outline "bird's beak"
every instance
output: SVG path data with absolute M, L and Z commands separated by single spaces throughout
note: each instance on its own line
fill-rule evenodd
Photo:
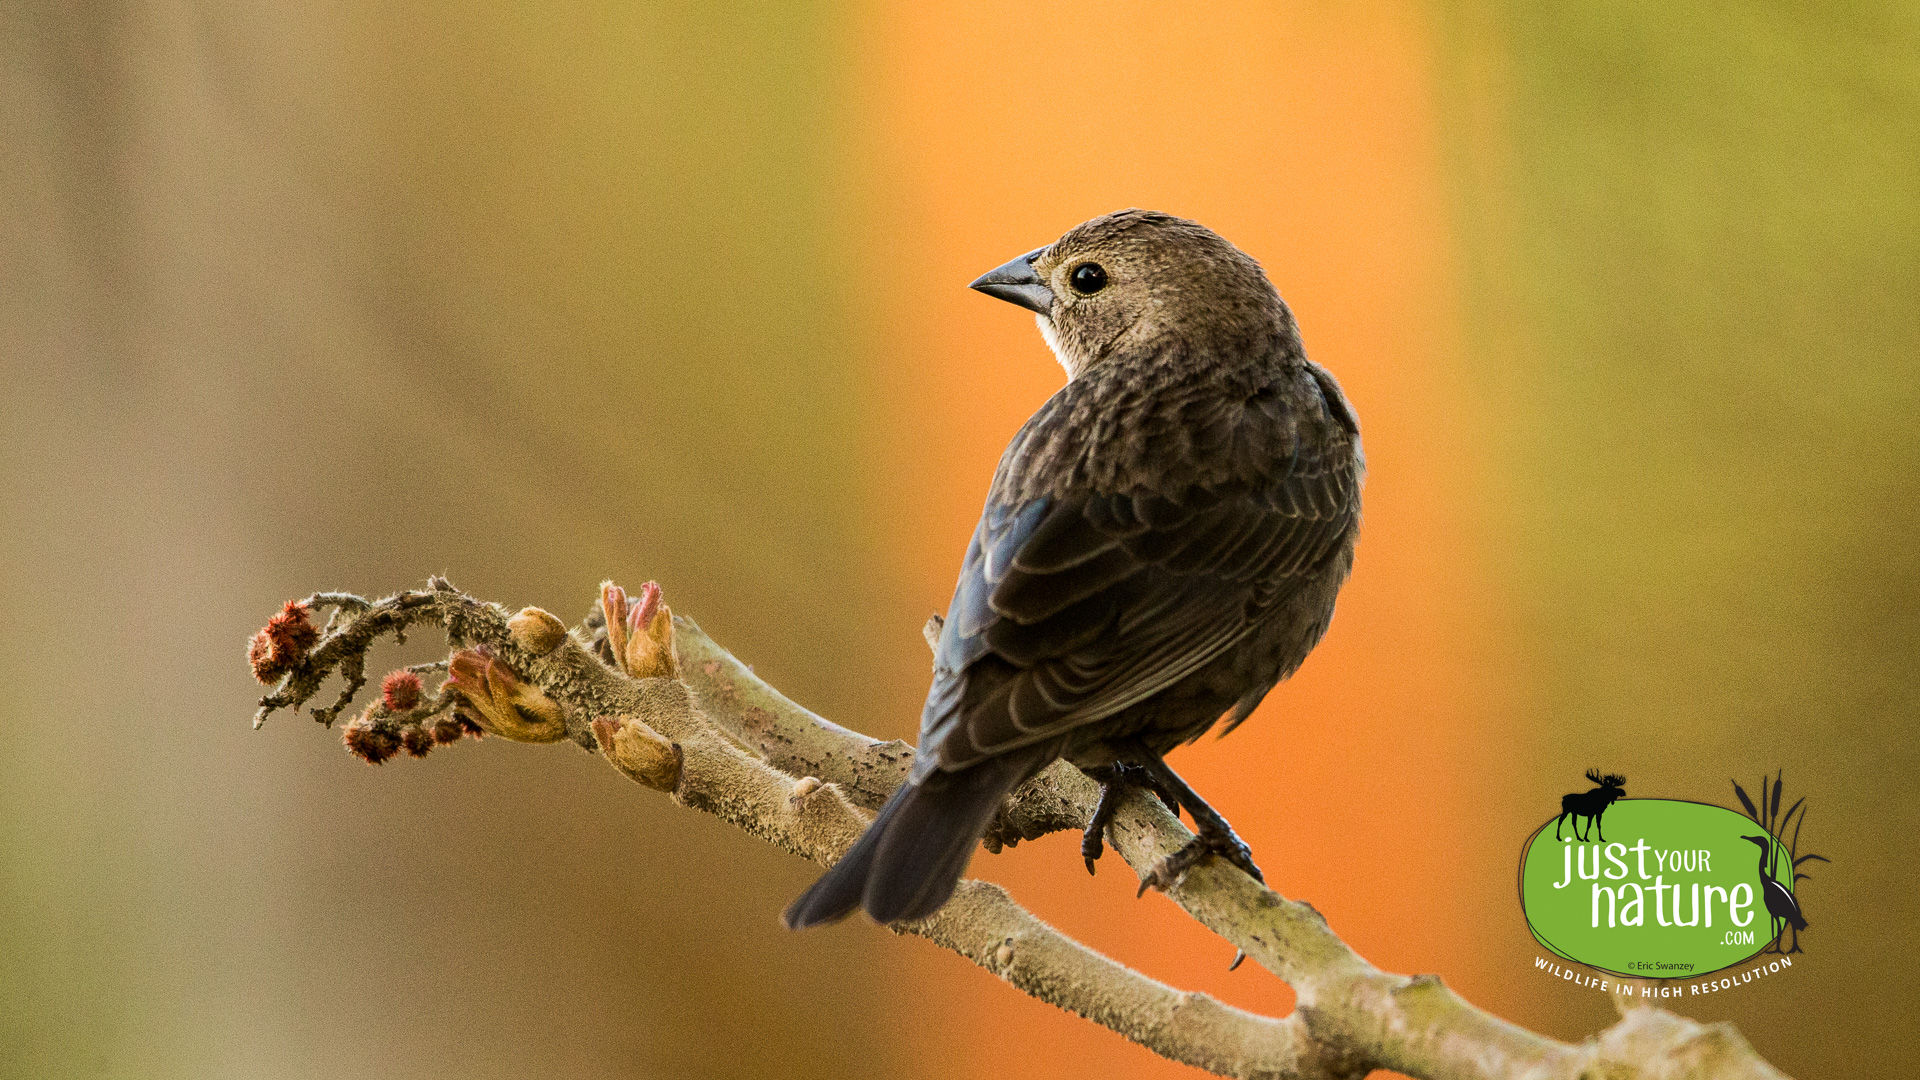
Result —
M 970 288 L 1028 309 L 1042 315 L 1050 315 L 1054 297 L 1051 291 L 1034 272 L 1032 262 L 1045 248 L 1043 247 L 1016 258 L 980 277 L 971 283 Z

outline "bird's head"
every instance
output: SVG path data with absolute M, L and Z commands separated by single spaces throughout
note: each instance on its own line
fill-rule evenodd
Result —
M 1076 226 L 1050 245 L 1016 258 L 975 280 L 970 287 L 1034 311 L 1044 337 L 1071 379 L 1105 361 L 1238 355 L 1274 347 L 1299 355 L 1298 333 L 1291 315 L 1256 261 L 1216 234 L 1195 222 L 1157 212 L 1130 209 L 1101 216 Z
M 1770 838 L 1755 836 L 1741 836 L 1742 839 L 1752 842 L 1759 846 L 1764 850 L 1771 850 L 1771 842 Z

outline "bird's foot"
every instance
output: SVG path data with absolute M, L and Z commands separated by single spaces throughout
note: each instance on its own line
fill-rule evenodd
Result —
M 1084 831 L 1081 842 L 1081 853 L 1090 876 L 1096 873 L 1096 862 L 1104 852 L 1103 830 L 1113 817 L 1117 800 L 1114 794 L 1116 790 L 1115 785 L 1104 786 L 1095 811 Z
M 1142 880 L 1137 895 L 1143 895 L 1149 886 L 1164 891 L 1169 890 L 1193 867 L 1209 855 L 1217 855 L 1245 872 L 1255 880 L 1264 884 L 1264 876 L 1253 860 L 1249 847 L 1229 829 L 1216 830 L 1203 826 L 1198 835 L 1181 849 L 1160 860 Z
M 1105 787 L 1140 788 L 1151 792 L 1176 816 L 1181 812 L 1181 804 L 1176 795 L 1156 779 L 1150 770 L 1134 764 L 1120 763 L 1103 768 L 1086 770 L 1087 774 Z
M 1118 764 L 1104 768 L 1086 770 L 1090 777 L 1102 784 L 1102 791 L 1094 812 L 1083 832 L 1081 852 L 1090 876 L 1096 872 L 1096 862 L 1104 852 L 1104 829 L 1111 821 L 1117 811 L 1120 798 L 1129 787 L 1138 787 L 1152 791 L 1175 815 L 1179 813 L 1179 802 L 1143 768 L 1127 764 Z

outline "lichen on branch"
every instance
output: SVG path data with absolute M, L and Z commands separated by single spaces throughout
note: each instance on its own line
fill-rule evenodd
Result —
M 425 588 L 374 600 L 347 593 L 321 593 L 287 604 L 249 644 L 249 665 L 272 689 L 261 699 L 256 728 L 277 710 L 307 708 L 331 676 L 343 683 L 332 702 L 309 710 L 328 726 L 365 688 L 367 654 L 380 638 L 430 623 L 445 631 L 449 659 L 396 672 L 382 680 L 381 694 L 344 728 L 348 749 L 374 764 L 482 734 L 535 743 L 570 741 L 681 805 L 714 815 L 784 850 L 829 866 L 849 848 L 912 764 L 912 747 L 872 739 L 827 721 L 781 695 L 684 618 L 674 618 L 653 582 L 632 593 L 606 582 L 590 619 L 573 630 L 540 608 L 507 609 L 471 597 L 437 576 Z M 1286 899 L 1222 860 L 1208 858 L 1166 886 L 1166 894 L 1205 926 L 1296 990 L 1297 1009 L 1285 1018 L 1262 1017 L 1149 979 L 1043 924 L 994 884 L 965 880 L 949 903 L 928 920 L 893 925 L 961 954 L 1024 992 L 1094 1021 L 1165 1056 L 1223 1076 L 1348 1080 L 1382 1067 L 1424 1078 L 1780 1078 L 1729 1024 L 1702 1025 L 1646 1005 L 1623 1006 L 1621 1022 L 1577 1046 L 1548 1039 L 1477 1010 L 1430 975 L 1408 977 L 1380 971 L 1353 952 L 1309 905 Z M 1010 797 L 984 842 L 990 850 L 1055 831 L 1085 827 L 1098 800 L 1098 786 L 1066 762 L 1057 762 Z M 1125 796 L 1107 831 L 1108 841 L 1141 879 L 1193 836 L 1158 800 L 1134 791 Z M 429 693 L 419 676 L 443 671 L 447 680 Z M 311 614 L 330 607 L 327 625 L 313 628 Z

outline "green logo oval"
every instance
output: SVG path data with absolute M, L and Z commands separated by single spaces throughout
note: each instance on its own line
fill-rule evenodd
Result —
M 1564 816 L 1547 821 L 1529 839 L 1522 853 L 1520 880 L 1521 904 L 1535 939 L 1556 955 L 1614 974 L 1639 978 L 1689 978 L 1726 968 L 1751 958 L 1773 943 L 1787 920 L 1779 913 L 1791 907 L 1794 872 L 1788 852 L 1754 821 L 1723 807 L 1687 801 L 1621 798 L 1611 804 L 1598 824 Z

